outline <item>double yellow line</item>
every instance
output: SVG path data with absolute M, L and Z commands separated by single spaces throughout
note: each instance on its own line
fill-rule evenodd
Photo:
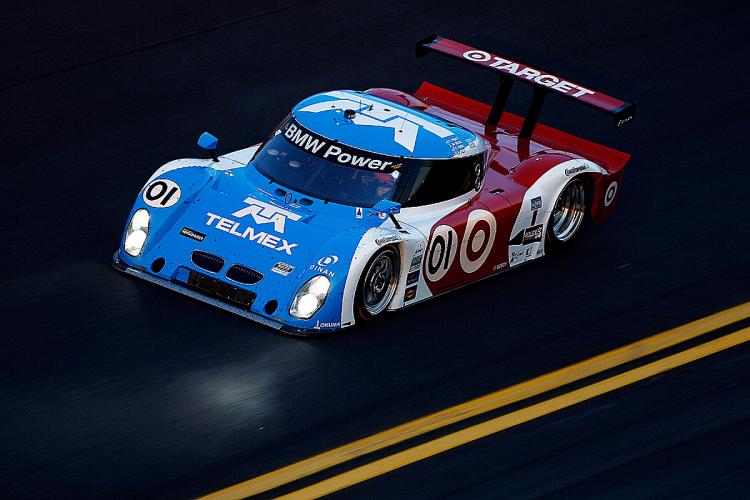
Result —
M 748 302 L 594 357 L 578 363 L 386 430 L 207 495 L 205 499 L 229 499 L 244 498 L 271 490 L 335 466 L 429 432 L 544 393 L 649 355 L 750 317 L 750 302 Z M 579 403 L 748 341 L 750 337 L 749 327 L 564 394 L 423 443 L 321 481 L 286 495 L 290 498 L 311 498 L 323 496 L 500 431 Z

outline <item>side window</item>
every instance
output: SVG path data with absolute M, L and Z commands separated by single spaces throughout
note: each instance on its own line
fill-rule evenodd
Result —
M 478 190 L 481 185 L 483 173 L 483 154 L 465 158 L 433 161 L 420 166 L 405 202 L 404 207 L 418 206 L 441 202 L 454 198 L 473 190 Z

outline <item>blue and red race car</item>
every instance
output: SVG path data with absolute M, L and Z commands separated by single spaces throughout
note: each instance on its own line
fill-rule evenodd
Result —
M 198 143 L 211 152 L 212 159 L 181 159 L 162 166 L 145 184 L 132 209 L 113 264 L 118 269 L 291 334 L 308 335 L 343 328 L 419 302 L 530 261 L 572 240 L 584 225 L 605 220 L 614 209 L 628 155 L 536 123 L 545 94 L 557 94 L 613 115 L 617 127 L 633 119 L 635 105 L 517 62 L 435 35 L 417 43 L 417 56 L 434 51 L 487 69 L 499 75 L 501 84 L 492 107 L 425 82 L 412 94 L 390 89 L 338 90 L 317 94 L 299 102 L 264 143 L 216 157 L 217 139 L 205 132 Z M 503 110 L 514 81 L 532 85 L 533 99 L 525 119 Z

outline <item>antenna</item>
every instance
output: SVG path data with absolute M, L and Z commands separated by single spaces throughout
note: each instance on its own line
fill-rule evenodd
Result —
M 402 118 L 402 122 L 399 128 L 399 132 L 403 132 L 403 125 L 405 124 L 407 113 L 408 112 L 404 111 L 404 114 Z

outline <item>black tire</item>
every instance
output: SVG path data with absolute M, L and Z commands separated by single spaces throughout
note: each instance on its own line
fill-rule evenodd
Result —
M 567 245 L 579 235 L 587 224 L 589 215 L 590 186 L 585 177 L 579 176 L 570 180 L 561 191 L 556 201 L 549 219 L 546 236 L 547 248 L 553 251 Z
M 386 311 L 395 294 L 400 275 L 400 258 L 398 250 L 394 247 L 390 246 L 381 249 L 369 260 L 362 273 L 357 288 L 354 307 L 357 317 L 366 321 L 372 320 Z

